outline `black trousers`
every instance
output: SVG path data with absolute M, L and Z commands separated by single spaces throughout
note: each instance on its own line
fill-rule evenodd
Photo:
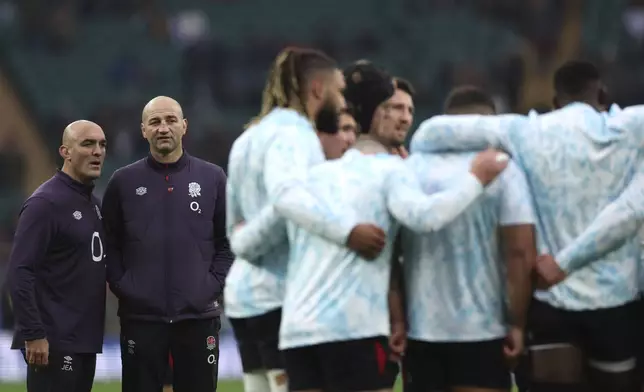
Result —
M 50 352 L 49 357 L 49 364 L 45 366 L 28 365 L 27 376 L 27 392 L 91 392 L 95 375 L 96 361 L 96 354 L 75 354 L 54 352 Z M 22 350 L 24 357 L 26 351 Z
M 167 372 L 169 356 L 171 353 L 173 360 L 173 387 L 175 392 L 216 392 L 218 374 L 220 318 L 201 320 L 187 320 L 171 324 L 131 320 L 121 320 L 122 392 L 161 392 Z

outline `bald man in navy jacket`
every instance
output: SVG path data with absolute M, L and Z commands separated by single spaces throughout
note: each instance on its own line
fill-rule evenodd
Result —
M 96 363 L 96 354 L 102 352 L 105 312 L 105 253 L 102 239 L 104 238 L 98 199 L 92 195 L 94 180 L 100 176 L 106 148 L 105 134 L 97 124 L 87 121 L 76 121 L 65 129 L 59 153 L 65 159 L 62 169 L 37 189 L 23 204 L 14 238 L 8 275 L 8 281 L 14 312 L 16 327 L 12 348 L 22 350 L 28 364 L 27 379 L 27 392 L 89 392 L 92 388 Z
M 176 392 L 211 392 L 216 389 L 218 358 L 220 300 L 226 275 L 233 260 L 225 230 L 225 197 L 226 175 L 220 167 L 189 155 L 182 149 L 182 138 L 188 128 L 180 105 L 169 97 L 158 97 L 147 103 L 142 116 L 142 133 L 151 146 L 149 156 L 115 172 L 108 185 L 103 201 L 103 211 L 107 242 L 107 270 L 109 286 L 119 300 L 119 314 L 121 321 L 122 388 L 124 392 L 157 392 L 163 383 L 169 354 L 173 357 L 174 388 Z

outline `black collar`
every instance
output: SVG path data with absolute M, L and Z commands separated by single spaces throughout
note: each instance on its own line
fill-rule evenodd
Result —
M 184 149 L 184 151 L 178 161 L 170 163 L 164 163 L 158 162 L 150 153 L 146 160 L 149 166 L 156 171 L 165 172 L 175 172 L 179 171 L 185 167 L 189 160 L 189 156 Z
M 54 176 L 64 183 L 72 189 L 82 195 L 86 197 L 91 198 L 94 187 L 93 183 L 88 184 L 84 184 L 75 180 L 61 170 L 58 170 Z

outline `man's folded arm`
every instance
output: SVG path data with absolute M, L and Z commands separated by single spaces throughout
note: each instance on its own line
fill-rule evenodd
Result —
M 288 220 L 311 232 L 340 245 L 346 244 L 350 232 L 357 223 L 327 207 L 324 202 L 313 195 L 307 190 L 306 181 L 308 171 L 311 166 L 310 157 L 320 153 L 320 144 L 316 137 L 314 142 L 301 132 L 285 132 L 271 144 L 266 154 L 265 175 L 266 187 L 277 212 Z M 289 156 L 287 160 L 284 155 Z

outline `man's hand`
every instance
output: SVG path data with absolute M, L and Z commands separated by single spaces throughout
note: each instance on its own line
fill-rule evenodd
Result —
M 551 255 L 542 255 L 537 257 L 536 266 L 536 270 L 538 275 L 537 286 L 540 289 L 547 289 L 563 281 L 568 275 L 560 268 L 558 264 Z
M 25 341 L 25 346 L 26 356 L 27 362 L 31 365 L 39 365 L 41 366 L 48 365 L 49 347 L 48 339 L 44 338 L 30 341 Z
M 404 323 L 393 323 L 391 326 L 391 334 L 389 338 L 389 347 L 391 351 L 390 360 L 396 362 L 401 360 L 404 355 L 406 349 L 407 343 L 407 336 L 406 329 Z
M 517 365 L 520 358 L 523 353 L 524 347 L 524 335 L 523 330 L 517 327 L 512 326 L 508 332 L 507 336 L 506 336 L 503 349 L 506 360 L 510 369 L 514 369 Z
M 495 179 L 507 166 L 509 162 L 509 156 L 504 152 L 490 148 L 478 154 L 472 162 L 470 172 L 479 179 L 480 182 L 485 186 Z
M 362 257 L 368 260 L 373 260 L 378 256 L 384 247 L 385 243 L 385 232 L 380 228 L 372 224 L 359 224 L 353 228 L 347 240 L 347 246 L 356 252 Z

